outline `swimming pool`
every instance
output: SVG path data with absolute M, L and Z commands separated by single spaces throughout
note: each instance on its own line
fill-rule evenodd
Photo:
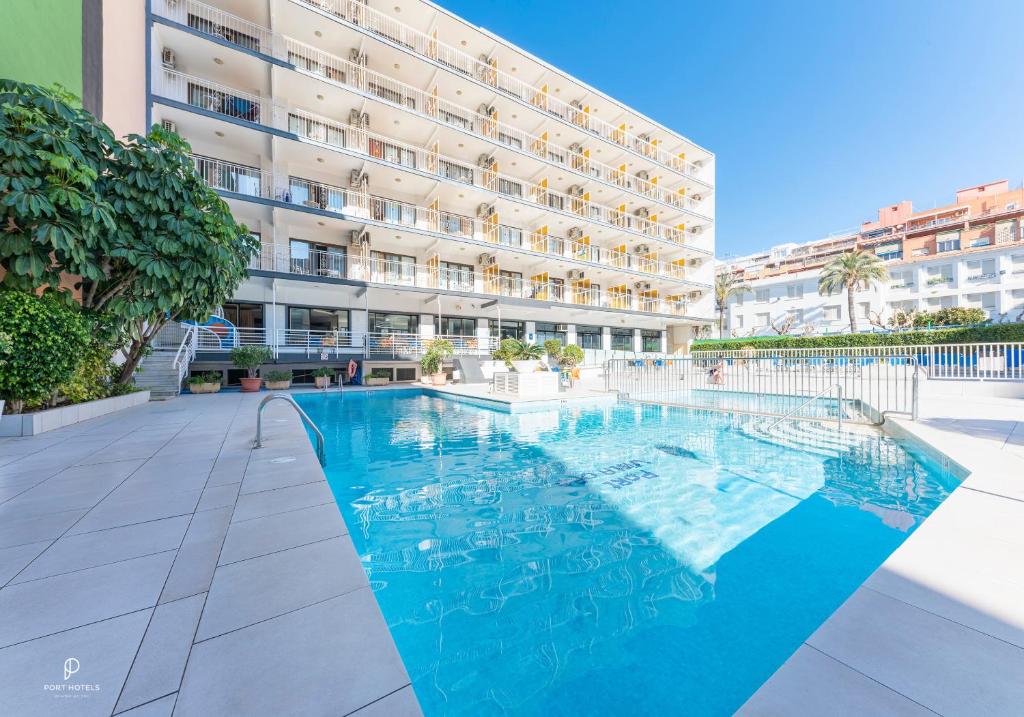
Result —
M 328 457 L 327 476 L 426 715 L 732 714 L 954 488 L 957 481 L 925 458 L 912 456 L 893 440 L 871 433 L 848 434 L 848 445 L 797 451 L 751 435 L 748 416 L 625 402 L 610 406 L 511 414 L 410 391 L 295 396 L 326 435 Z

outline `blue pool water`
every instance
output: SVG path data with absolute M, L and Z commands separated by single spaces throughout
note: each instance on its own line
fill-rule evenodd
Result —
M 327 476 L 426 715 L 732 714 L 950 492 L 956 481 L 923 458 L 915 458 L 890 439 L 868 434 L 849 452 L 826 455 L 787 448 L 748 435 L 745 415 L 634 404 L 509 414 L 411 391 L 296 396 L 327 437 Z

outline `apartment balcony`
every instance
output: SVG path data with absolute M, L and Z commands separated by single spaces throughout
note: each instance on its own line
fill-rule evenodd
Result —
M 970 284 L 994 284 L 999 283 L 1000 279 L 999 274 L 995 272 L 976 274 L 966 277 L 966 282 Z
M 569 194 L 546 187 L 546 182 L 536 183 L 496 172 L 493 164 L 485 167 L 469 165 L 462 160 L 401 142 L 396 139 L 301 110 L 274 106 L 267 99 L 177 71 L 160 68 L 155 91 L 158 95 L 217 114 L 289 132 L 306 141 L 313 142 L 338 150 L 357 153 L 378 161 L 429 174 L 450 182 L 470 185 L 512 200 L 522 201 L 590 222 L 678 246 L 693 247 L 686 242 L 687 232 L 683 225 L 675 226 L 591 202 L 588 194 L 578 187 Z M 709 218 L 689 211 L 703 222 L 710 222 Z
M 644 275 L 678 284 L 685 283 L 707 288 L 687 278 L 686 270 L 680 265 L 603 247 L 594 246 L 575 239 L 564 238 L 516 227 L 499 224 L 446 211 L 422 207 L 405 202 L 295 177 L 289 177 L 283 189 L 276 194 L 276 199 L 296 206 L 338 213 L 353 221 L 368 220 L 397 227 L 442 234 L 448 237 L 520 250 L 542 257 L 562 259 L 602 268 L 618 269 L 628 273 Z M 267 199 L 275 198 L 269 174 L 257 168 L 193 154 L 193 160 L 198 172 L 211 187 L 228 192 Z
M 296 359 L 326 358 L 335 360 L 359 355 L 369 358 L 413 359 L 422 356 L 436 339 L 446 339 L 452 343 L 455 355 L 488 356 L 497 348 L 498 338 L 462 335 L 447 335 L 427 336 L 410 333 L 397 333 L 280 329 L 234 327 L 216 332 L 210 328 L 199 326 L 196 337 L 196 351 L 202 354 L 226 353 L 239 346 L 260 345 L 269 347 L 275 358 Z
M 660 147 L 655 139 L 629 132 L 625 124 L 616 125 L 599 119 L 579 102 L 566 102 L 550 95 L 544 87 L 534 87 L 503 71 L 441 42 L 436 37 L 415 30 L 382 13 L 354 0 L 290 0 L 343 22 L 356 31 L 388 40 L 401 49 L 437 63 L 459 75 L 481 83 L 516 101 L 520 102 L 583 131 L 597 139 L 612 143 L 708 188 L 709 184 L 700 176 L 702 167 Z M 273 33 L 269 29 L 214 7 L 192 0 L 153 0 L 153 14 L 241 48 L 283 60 L 335 82 L 352 83 L 354 78 L 366 78 L 365 90 L 375 74 L 363 67 L 346 67 L 346 62 L 286 37 Z M 409 87 L 400 89 L 392 86 L 387 89 L 401 97 L 423 95 L 422 91 Z M 433 110 L 434 118 L 439 118 L 446 103 L 435 96 Z M 457 108 L 454 114 L 463 119 L 476 114 L 464 108 Z M 538 147 L 534 138 L 523 143 L 523 147 Z M 418 107 L 429 107 L 426 97 L 421 98 Z M 387 80 L 381 86 L 400 84 L 386 78 L 376 78 Z M 494 129 L 498 130 L 498 122 L 490 120 Z M 509 136 L 522 133 L 515 129 Z
M 436 264 L 422 264 L 316 250 L 307 251 L 300 257 L 293 256 L 287 248 L 265 244 L 250 264 L 249 270 L 281 274 L 350 280 L 393 287 L 478 294 L 599 308 L 610 308 L 686 317 L 687 302 L 680 297 L 660 297 L 635 293 L 625 288 L 602 290 L 582 282 L 543 281 L 502 275 L 497 271 L 474 271 L 446 269 Z

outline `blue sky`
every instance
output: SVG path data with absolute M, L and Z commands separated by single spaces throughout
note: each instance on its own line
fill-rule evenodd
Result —
M 666 0 L 627 3 L 596 0 L 587 3 L 558 0 L 438 0 L 444 7 L 507 39 L 716 152 L 718 255 L 742 254 L 785 241 L 807 242 L 874 218 L 877 207 L 909 198 L 918 210 L 952 202 L 955 189 L 1003 178 L 1018 187 L 1024 174 L 1024 1 L 1014 0 L 889 2 L 789 1 L 758 2 Z

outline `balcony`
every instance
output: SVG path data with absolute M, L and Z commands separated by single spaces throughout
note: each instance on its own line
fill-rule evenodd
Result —
M 446 269 L 434 264 L 422 264 L 362 256 L 350 256 L 313 249 L 299 257 L 292 256 L 288 248 L 265 244 L 250 264 L 250 270 L 294 275 L 344 279 L 404 288 L 463 292 L 583 306 L 618 309 L 681 316 L 686 316 L 687 302 L 678 297 L 635 296 L 632 292 L 620 289 L 603 291 L 580 282 L 540 281 L 504 275 L 490 270 L 474 271 Z
M 288 179 L 287 188 L 278 192 L 277 199 L 298 206 L 339 213 L 352 220 L 364 219 L 421 231 L 439 233 L 455 238 L 519 249 L 541 256 L 564 259 L 580 263 L 689 283 L 684 268 L 676 264 L 616 250 L 509 226 L 496 224 L 446 211 L 420 207 L 403 201 L 376 196 L 293 176 Z M 213 188 L 254 197 L 272 198 L 270 175 L 258 168 L 193 154 L 193 161 L 202 178 Z
M 700 177 L 700 166 L 662 149 L 648 137 L 627 132 L 625 125 L 616 126 L 598 119 L 579 103 L 565 102 L 549 95 L 544 88 L 535 88 L 500 70 L 440 42 L 434 37 L 412 29 L 362 3 L 349 0 L 292 0 L 292 2 L 318 10 L 352 25 L 354 29 L 383 37 L 412 52 L 489 86 L 561 120 L 653 161 L 706 187 L 711 186 Z M 291 62 L 298 69 L 318 74 L 331 81 L 345 83 L 347 77 L 351 84 L 355 78 L 372 78 L 375 74 L 364 67 L 344 68 L 351 64 L 281 35 L 280 40 L 268 29 L 227 12 L 195 1 L 154 0 L 154 14 L 239 47 Z M 429 107 L 428 96 L 433 99 L 432 116 L 447 122 L 446 114 L 454 115 L 452 125 L 463 122 L 477 113 L 451 104 L 454 112 L 444 107 L 450 103 L 411 87 L 394 88 L 401 83 L 377 75 L 378 87 L 386 87 L 389 91 L 379 94 L 386 98 L 419 96 L 417 106 L 423 108 Z M 478 126 L 494 129 L 493 137 L 503 132 L 510 137 L 526 134 L 488 118 Z M 518 146 L 540 149 L 539 138 L 531 138 Z M 600 165 L 605 181 L 617 170 Z M 556 154 L 568 157 L 572 155 L 551 145 Z M 653 194 L 662 195 L 655 185 L 646 187 Z M 370 89 L 368 80 L 361 89 Z
M 966 277 L 966 281 L 973 284 L 994 283 L 999 283 L 999 277 L 998 273 L 992 272 L 984 273 L 976 274 Z

